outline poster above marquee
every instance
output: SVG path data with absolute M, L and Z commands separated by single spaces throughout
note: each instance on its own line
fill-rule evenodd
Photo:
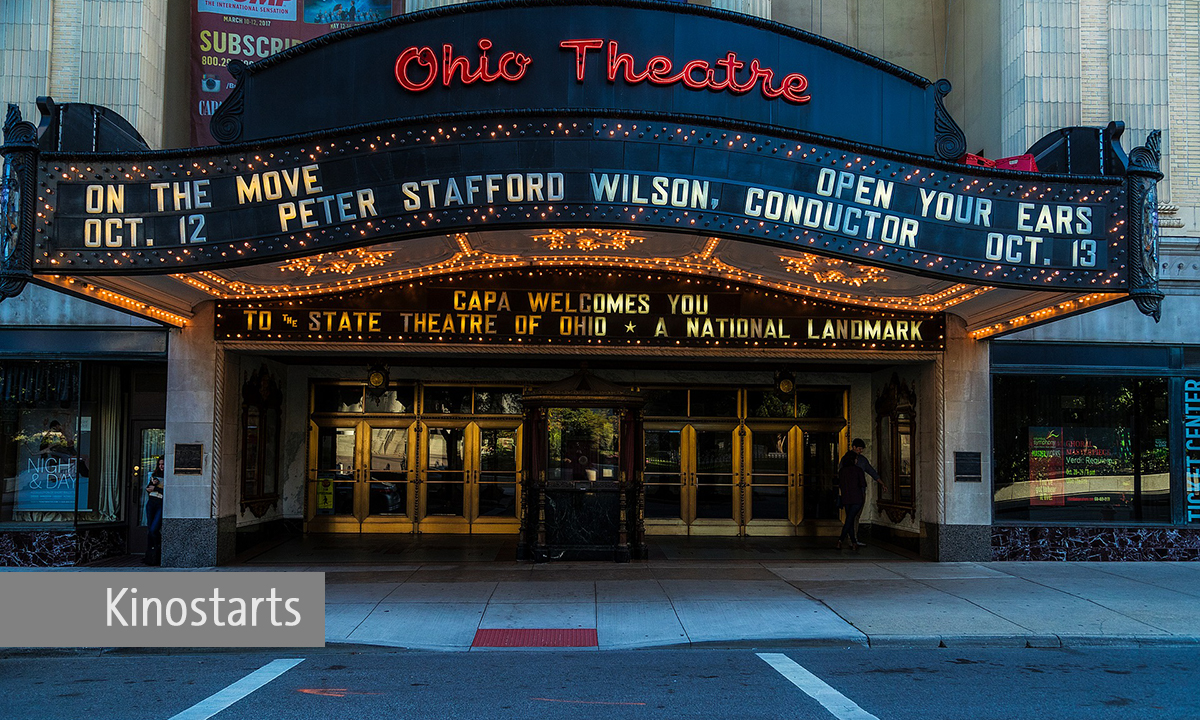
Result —
M 223 341 L 292 342 L 451 343 L 485 345 L 570 345 L 654 347 L 791 348 L 933 351 L 944 349 L 945 320 L 942 314 L 892 312 L 831 303 L 713 279 L 639 273 L 616 276 L 606 271 L 574 270 L 506 271 L 394 284 L 344 294 L 263 301 L 220 301 L 216 309 L 215 339 Z
M 192 88 L 191 135 L 193 146 L 216 144 L 209 131 L 210 119 L 220 103 L 228 97 L 235 84 L 228 70 L 230 61 L 254 62 L 306 41 L 339 29 L 375 21 L 404 13 L 404 0 L 361 0 L 342 2 L 335 0 L 270 0 L 266 2 L 248 2 L 244 0 L 191 0 L 191 71 L 189 79 Z

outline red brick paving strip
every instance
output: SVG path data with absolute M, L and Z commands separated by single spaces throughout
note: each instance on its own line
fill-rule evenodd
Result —
M 598 647 L 597 629 L 552 629 L 478 629 L 471 647 Z

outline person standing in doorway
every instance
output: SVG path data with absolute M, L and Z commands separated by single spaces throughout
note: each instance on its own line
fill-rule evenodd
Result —
M 163 495 L 165 467 L 164 457 L 159 456 L 146 488 L 147 498 L 146 508 L 147 518 L 147 548 L 144 560 L 144 564 L 156 566 L 161 563 L 161 535 L 163 512 Z
M 845 514 L 845 521 L 840 535 L 835 547 L 840 550 L 844 542 L 848 542 L 851 549 L 857 551 L 859 546 L 856 531 L 856 522 L 865 502 L 865 493 L 866 483 L 864 471 L 848 453 L 840 463 L 838 476 L 840 493 L 839 503 Z
M 860 438 L 854 438 L 851 444 L 851 448 L 841 459 L 839 466 L 839 482 L 841 490 L 841 506 L 846 509 L 846 524 L 836 547 L 840 549 L 843 541 L 847 539 L 847 526 L 852 549 L 867 545 L 859 541 L 857 535 L 857 520 L 865 504 L 866 475 L 870 476 L 883 488 L 883 483 L 878 472 L 864 455 L 865 441 Z M 855 484 L 844 470 L 848 465 L 857 468 L 862 485 L 856 485 L 857 490 L 851 490 L 850 497 L 857 498 L 857 506 L 851 515 L 851 503 L 847 498 L 847 483 Z

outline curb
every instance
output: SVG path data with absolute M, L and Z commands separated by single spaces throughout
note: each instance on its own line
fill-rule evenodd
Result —
M 31 658 L 91 658 L 109 656 L 175 656 L 225 654 L 338 654 L 420 652 L 568 651 L 605 652 L 698 649 L 846 648 L 858 646 L 868 649 L 971 649 L 994 648 L 1033 649 L 1102 648 L 1108 647 L 1171 648 L 1200 646 L 1200 636 L 1138 635 L 1100 636 L 1078 635 L 1010 635 L 866 635 L 856 638 L 769 638 L 716 640 L 661 644 L 607 646 L 580 648 L 474 648 L 467 646 L 395 646 L 368 642 L 356 643 L 343 640 L 327 641 L 324 647 L 284 648 L 250 647 L 178 647 L 168 648 L 146 647 L 114 648 L 0 648 L 0 660 Z

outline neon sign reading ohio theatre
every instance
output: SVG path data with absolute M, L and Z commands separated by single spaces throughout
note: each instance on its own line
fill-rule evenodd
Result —
M 800 105 L 809 101 L 807 77 L 799 73 L 786 74 L 776 83 L 774 70 L 762 66 L 758 58 L 743 62 L 734 51 L 711 63 L 702 59 L 690 60 L 678 68 L 670 58 L 658 54 L 641 63 L 628 53 L 620 52 L 617 40 L 589 39 L 570 39 L 559 42 L 562 49 L 575 52 L 575 79 L 582 84 L 585 80 L 588 51 L 596 51 L 605 56 L 607 82 L 615 84 L 618 78 L 631 85 L 647 82 L 660 86 L 680 84 L 692 90 L 707 90 L 742 95 L 758 88 L 766 99 L 781 99 Z M 478 82 L 493 83 L 501 80 L 515 83 L 523 78 L 533 59 L 524 53 L 507 51 L 496 57 L 488 56 L 494 45 L 491 40 L 484 38 L 478 41 L 479 56 L 475 60 L 456 53 L 452 44 L 443 44 L 440 54 L 429 46 L 409 47 L 400 53 L 395 63 L 394 75 L 399 85 L 410 92 L 421 92 L 437 84 L 449 88 L 456 81 L 466 86 Z

